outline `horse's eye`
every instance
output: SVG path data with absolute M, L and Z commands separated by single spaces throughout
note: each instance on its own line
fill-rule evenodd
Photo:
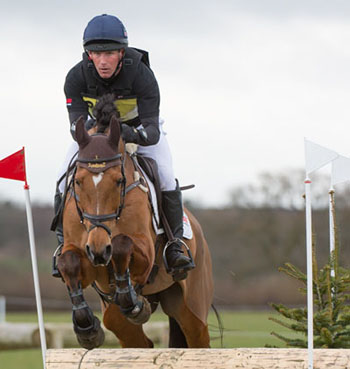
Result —
M 81 184 L 79 180 L 75 180 L 75 184 L 78 186 L 82 185 Z
M 119 178 L 121 179 L 118 179 L 116 183 L 117 187 L 119 187 L 123 182 L 123 178 Z

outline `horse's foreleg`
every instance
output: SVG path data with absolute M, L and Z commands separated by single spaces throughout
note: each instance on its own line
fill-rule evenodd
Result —
M 62 253 L 58 260 L 58 268 L 66 284 L 72 304 L 73 312 L 72 316 L 74 328 L 78 341 L 83 348 L 92 349 L 98 347 L 103 344 L 104 338 L 104 333 L 101 327 L 98 318 L 94 316 L 83 295 L 83 289 L 95 279 L 95 273 L 93 268 L 85 255 L 79 250 L 68 249 Z
M 110 304 L 105 308 L 103 318 L 103 322 L 106 328 L 113 332 L 119 340 L 122 347 L 125 348 L 152 348 L 153 344 L 151 340 L 145 335 L 143 329 L 141 325 L 132 324 L 128 318 L 120 311 L 119 307 L 114 304 Z
M 120 307 L 121 312 L 134 324 L 142 324 L 149 320 L 151 313 L 150 303 L 142 296 L 137 294 L 131 282 L 129 267 L 133 248 L 133 242 L 128 236 L 120 234 L 112 239 L 113 251 L 113 256 L 112 258 L 116 273 L 116 302 Z

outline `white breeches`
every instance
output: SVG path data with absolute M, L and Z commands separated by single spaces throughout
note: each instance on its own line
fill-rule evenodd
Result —
M 173 169 L 172 158 L 166 135 L 163 131 L 162 126 L 164 122 L 163 120 L 160 120 L 160 138 L 157 144 L 149 146 L 138 146 L 137 152 L 141 155 L 151 158 L 157 162 L 161 189 L 161 191 L 170 191 L 176 189 L 176 183 Z M 77 142 L 73 141 L 69 148 L 62 166 L 59 172 L 58 179 L 65 174 L 68 166 L 73 156 L 78 150 L 78 146 Z M 63 194 L 65 183 L 64 179 L 59 185 L 59 189 Z

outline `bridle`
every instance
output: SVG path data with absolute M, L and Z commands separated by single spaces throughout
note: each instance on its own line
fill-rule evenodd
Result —
M 88 233 L 97 228 L 103 228 L 110 237 L 112 233 L 110 229 L 104 222 L 115 220 L 117 223 L 120 219 L 125 202 L 125 197 L 128 190 L 126 186 L 125 165 L 125 160 L 126 156 L 124 151 L 124 155 L 120 153 L 114 156 L 106 158 L 85 159 L 78 156 L 76 160 L 76 164 L 80 163 L 85 164 L 84 168 L 88 169 L 88 167 L 95 167 L 101 166 L 101 169 L 105 163 L 110 163 L 114 161 L 116 162 L 113 166 L 120 165 L 122 177 L 120 181 L 120 202 L 116 212 L 108 214 L 97 215 L 88 213 L 82 210 L 79 205 L 79 200 L 76 191 L 76 184 L 75 177 L 77 169 L 77 164 L 75 167 L 73 174 L 72 182 L 73 196 L 74 197 L 77 211 L 80 218 L 80 223 L 85 224 L 84 220 L 88 220 L 92 224 L 88 230 L 87 228 Z M 104 170 L 101 170 L 99 173 Z

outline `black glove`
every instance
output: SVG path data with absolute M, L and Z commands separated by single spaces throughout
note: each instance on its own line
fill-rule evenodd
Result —
M 137 143 L 138 141 L 138 136 L 139 138 L 138 132 L 135 128 L 130 126 L 126 124 L 122 124 L 121 126 L 122 130 L 122 137 L 126 143 L 130 143 L 129 142 L 133 143 Z
M 122 124 L 121 126 L 122 130 L 122 137 L 126 143 L 130 142 L 132 143 L 141 144 L 147 142 L 148 135 L 147 134 L 146 129 L 142 128 L 138 130 L 137 129 L 126 124 Z

